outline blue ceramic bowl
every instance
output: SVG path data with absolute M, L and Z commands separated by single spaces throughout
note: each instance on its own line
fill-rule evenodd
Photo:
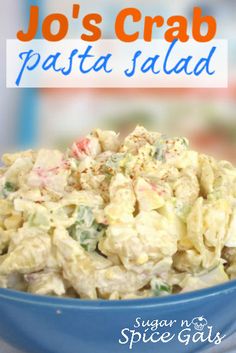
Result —
M 66 299 L 36 296 L 24 293 L 0 289 L 0 337 L 9 343 L 25 352 L 32 353 L 124 353 L 130 352 L 139 353 L 148 353 L 152 352 L 165 353 L 192 353 L 201 352 L 209 345 L 218 345 L 217 352 L 221 352 L 220 343 L 224 336 L 229 336 L 236 331 L 236 280 L 219 286 L 189 293 L 159 298 L 119 301 L 88 301 L 76 299 Z

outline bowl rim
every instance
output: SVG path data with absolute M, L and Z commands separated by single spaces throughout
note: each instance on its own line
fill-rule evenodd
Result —
M 60 308 L 90 309 L 118 310 L 128 308 L 130 309 L 135 308 L 166 307 L 178 304 L 185 304 L 189 302 L 194 302 L 219 296 L 230 294 L 234 292 L 236 293 L 236 279 L 235 279 L 216 286 L 206 288 L 185 293 L 169 295 L 162 297 L 156 297 L 136 299 L 116 300 L 92 300 L 73 298 L 65 298 L 59 297 L 38 295 L 4 288 L 0 288 L 0 299 L 3 299 L 16 302 L 44 306 Z

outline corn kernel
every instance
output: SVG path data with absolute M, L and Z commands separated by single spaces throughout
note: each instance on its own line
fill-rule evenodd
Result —
M 149 258 L 147 254 L 143 254 L 141 255 L 137 258 L 136 263 L 137 265 L 141 265 L 145 264 L 148 260 Z

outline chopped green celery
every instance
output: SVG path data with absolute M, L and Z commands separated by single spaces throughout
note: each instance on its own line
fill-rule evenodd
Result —
M 110 173 L 112 173 L 116 171 L 116 170 L 120 168 L 121 164 L 121 162 L 125 159 L 126 155 L 125 153 L 118 153 L 114 154 L 110 157 L 109 157 L 104 166 L 106 171 Z
M 154 158 L 157 160 L 164 162 L 166 161 L 165 152 L 167 152 L 163 149 L 163 145 L 161 144 L 157 144 L 155 147 Z
M 17 190 L 17 186 L 14 183 L 7 181 L 4 186 L 2 190 L 2 193 L 4 197 L 7 197 L 11 192 L 15 192 Z
M 83 206 L 83 205 L 78 208 L 77 220 L 76 223 L 78 223 L 80 225 L 84 225 L 86 227 L 91 227 L 94 221 L 94 216 L 91 208 L 87 206 Z
M 48 216 L 43 212 L 38 211 L 30 215 L 29 220 L 29 225 L 32 227 L 36 227 L 45 228 L 43 229 L 48 228 L 46 229 L 50 228 L 50 222 Z
M 189 204 L 184 203 L 181 201 L 175 198 L 174 197 L 173 202 L 174 206 L 176 215 L 183 221 L 185 222 L 189 213 L 191 209 L 191 205 Z
M 77 220 L 68 230 L 70 235 L 74 240 L 79 241 L 81 245 L 86 251 L 91 252 L 95 251 L 99 240 L 105 233 L 106 226 L 97 222 L 95 219 L 91 208 L 87 206 L 80 206 L 78 210 Z
M 175 154 L 179 150 L 185 150 L 189 147 L 188 140 L 184 138 L 167 138 L 164 136 L 157 140 L 157 141 L 154 146 L 154 150 L 153 157 L 158 160 L 162 162 L 166 162 L 167 156 L 167 155 L 171 153 Z
M 161 280 L 162 279 L 153 278 L 151 282 L 151 289 L 153 293 L 154 296 L 164 296 L 172 293 L 172 287 L 168 284 Z
M 164 135 L 162 135 L 156 142 L 153 147 L 154 147 L 153 156 L 155 159 L 160 161 L 165 162 L 166 160 L 166 156 L 168 140 L 166 136 Z

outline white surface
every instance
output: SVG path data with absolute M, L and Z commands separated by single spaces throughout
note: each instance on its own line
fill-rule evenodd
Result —
M 136 88 L 157 87 L 192 87 L 213 87 L 228 87 L 228 41 L 218 39 L 205 43 L 200 43 L 191 39 L 185 43 L 178 42 L 171 44 L 164 40 L 158 39 L 148 43 L 143 40 L 138 40 L 128 44 L 118 40 L 104 39 L 91 44 L 77 39 L 63 40 L 54 43 L 40 39 L 27 42 L 16 40 L 7 40 L 7 87 L 11 88 L 22 87 L 56 87 L 72 88 L 79 87 L 87 88 L 96 87 L 117 88 L 130 87 Z M 191 58 L 186 70 L 193 72 L 187 75 L 183 70 L 177 75 L 172 69 L 185 58 Z M 56 63 L 57 71 L 49 66 L 48 59 L 55 53 L 59 53 Z M 209 58 L 209 70 L 214 74 L 208 74 L 205 67 L 204 71 L 201 61 Z M 155 58 L 153 63 L 158 74 L 153 74 L 149 62 Z M 135 73 L 128 77 L 126 71 L 133 71 L 135 57 Z M 143 65 L 150 70 L 144 74 L 142 70 Z M 104 67 L 100 70 L 94 70 L 95 66 Z M 67 75 L 61 73 L 66 67 Z M 100 59 L 106 57 L 106 64 Z M 172 73 L 166 71 L 166 66 Z M 91 68 L 89 72 L 81 73 Z M 75 57 L 74 50 L 78 51 Z M 200 73 L 195 74 L 195 69 Z M 93 54 L 94 58 L 88 57 Z M 44 68 L 45 63 L 48 69 Z
M 221 345 L 212 347 L 213 348 L 211 348 L 204 352 L 207 353 L 235 353 L 236 351 L 236 334 L 229 339 L 224 341 Z M 24 353 L 11 347 L 5 343 L 1 341 L 0 342 L 0 353 Z

